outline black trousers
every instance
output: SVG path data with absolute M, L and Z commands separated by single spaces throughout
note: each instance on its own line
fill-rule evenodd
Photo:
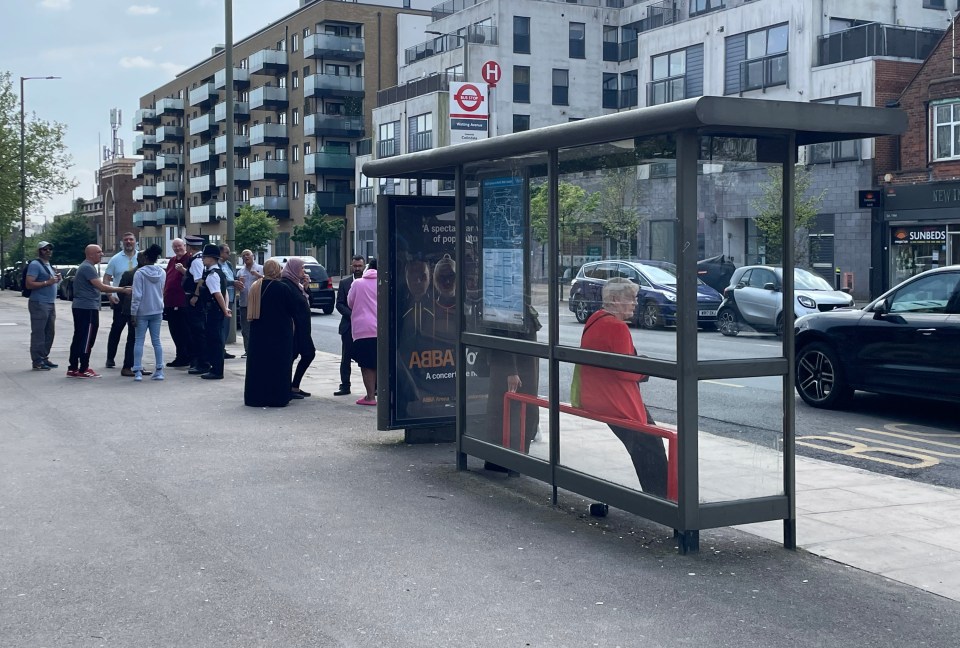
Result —
M 175 356 L 174 361 L 180 363 L 186 361 L 190 361 L 194 356 L 191 341 L 189 326 L 187 319 L 187 307 L 164 307 L 164 318 L 167 322 L 170 334 L 175 346 Z
M 224 347 L 222 333 L 224 315 L 219 306 L 213 305 L 205 309 L 204 316 L 205 345 L 206 359 L 205 364 L 209 366 L 209 372 L 219 376 L 223 376 L 224 362 Z
M 111 304 L 112 316 L 111 328 L 108 335 L 107 356 L 108 361 L 115 360 L 119 345 L 120 339 L 124 329 L 129 326 L 129 316 L 123 314 L 120 304 Z M 128 336 L 132 334 L 128 332 Z
M 128 369 L 132 369 L 133 363 L 133 356 L 135 341 L 135 329 L 130 320 L 130 315 L 126 316 L 127 324 L 127 335 L 124 350 L 124 357 L 122 367 Z
M 187 327 L 190 339 L 190 348 L 192 349 L 191 366 L 196 367 L 202 367 L 206 365 L 207 351 L 206 353 L 205 318 L 203 307 L 199 305 L 197 306 L 188 306 L 185 308 Z
M 353 342 L 352 331 L 341 335 L 341 349 L 342 347 L 340 366 L 340 386 L 349 388 L 351 384 L 351 372 L 352 368 L 351 363 Z
M 70 349 L 69 362 L 69 370 L 85 371 L 89 368 L 90 354 L 95 343 L 99 325 L 99 310 L 90 309 L 72 308 L 74 330 Z
M 642 488 L 643 492 L 663 498 L 667 497 L 667 481 L 668 473 L 666 452 L 660 437 L 610 425 L 611 430 L 624 445 L 629 453 Z M 652 418 L 648 421 L 653 424 Z

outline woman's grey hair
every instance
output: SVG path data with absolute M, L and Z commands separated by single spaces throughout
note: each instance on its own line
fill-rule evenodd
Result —
M 616 277 L 607 281 L 602 290 L 603 307 L 623 303 L 630 301 L 635 301 L 639 290 L 639 286 L 626 278 L 620 277 Z

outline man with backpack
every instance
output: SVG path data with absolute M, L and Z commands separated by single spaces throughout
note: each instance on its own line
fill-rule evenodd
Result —
M 38 245 L 38 257 L 30 262 L 24 271 L 22 296 L 28 297 L 28 308 L 31 324 L 30 350 L 33 370 L 47 371 L 58 366 L 50 361 L 48 357 L 53 344 L 55 332 L 57 285 L 63 277 L 50 265 L 53 249 L 52 243 L 41 241 Z

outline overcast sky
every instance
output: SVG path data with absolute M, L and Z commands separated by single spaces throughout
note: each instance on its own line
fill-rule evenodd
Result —
M 11 73 L 15 93 L 19 93 L 19 76 L 61 76 L 62 80 L 35 80 L 25 82 L 25 109 L 43 119 L 61 122 L 67 126 L 66 142 L 75 164 L 68 172 L 81 183 L 73 192 L 51 200 L 40 214 L 30 215 L 35 221 L 70 209 L 72 197 L 93 198 L 94 171 L 98 168 L 102 145 L 110 145 L 110 109 L 121 108 L 124 120 L 120 132 L 127 156 L 133 156 L 132 120 L 141 95 L 173 79 L 178 72 L 210 55 L 213 45 L 224 42 L 224 0 L 164 0 L 163 4 L 116 0 L 2 0 L 4 17 L 0 24 L 0 68 Z M 234 41 L 242 39 L 299 7 L 299 0 L 233 0 Z

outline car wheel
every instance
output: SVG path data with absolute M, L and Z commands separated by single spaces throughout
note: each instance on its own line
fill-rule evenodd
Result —
M 334 306 L 333 305 L 330 305 L 322 307 L 322 311 L 325 315 L 329 315 L 333 312 L 334 308 Z
M 727 306 L 719 309 L 717 316 L 717 322 L 716 327 L 723 335 L 732 337 L 738 335 L 740 328 L 739 319 L 735 311 Z
M 776 328 L 776 336 L 782 339 L 784 334 L 784 318 L 782 313 L 777 317 Z
M 801 348 L 797 353 L 796 366 L 796 389 L 803 400 L 809 405 L 819 408 L 834 408 L 846 401 L 854 391 L 844 383 L 842 371 L 836 351 L 829 345 L 819 342 L 815 342 Z
M 655 302 L 649 301 L 644 304 L 642 315 L 642 324 L 645 329 L 657 329 L 663 327 L 663 317 L 659 306 Z
M 578 300 L 575 305 L 574 311 L 576 318 L 579 323 L 584 323 L 590 318 L 590 313 L 584 301 Z

